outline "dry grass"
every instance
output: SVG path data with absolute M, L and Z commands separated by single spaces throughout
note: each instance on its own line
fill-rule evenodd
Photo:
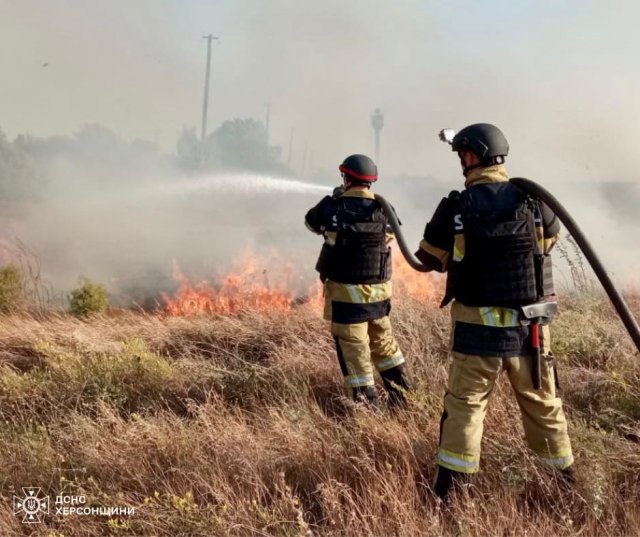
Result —
M 577 463 L 577 485 L 567 491 L 529 455 L 524 443 L 516 405 L 504 381 L 495 392 L 485 430 L 483 470 L 469 494 L 455 502 L 449 512 L 441 509 L 430 492 L 447 364 L 448 316 L 433 306 L 397 299 L 394 319 L 397 335 L 410 361 L 418 389 L 407 410 L 397 415 L 378 415 L 354 407 L 343 397 L 342 383 L 328 330 L 315 312 L 301 306 L 294 314 L 185 319 L 125 313 L 84 322 L 63 315 L 45 318 L 5 317 L 0 324 L 0 495 L 0 534 L 60 537 L 110 535 L 177 536 L 379 536 L 470 535 L 487 536 L 640 535 L 640 362 L 622 328 L 602 302 L 568 303 L 556 323 L 555 341 Z M 59 494 L 85 495 L 92 506 L 135 506 L 134 517 L 49 516 L 44 523 L 26 527 L 12 511 L 11 497 L 25 486 L 39 486 L 53 498 Z

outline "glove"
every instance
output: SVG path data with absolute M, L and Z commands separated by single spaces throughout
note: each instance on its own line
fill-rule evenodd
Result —
M 344 185 L 339 185 L 333 189 L 332 197 L 335 198 L 337 198 L 341 196 L 345 192 L 345 188 Z

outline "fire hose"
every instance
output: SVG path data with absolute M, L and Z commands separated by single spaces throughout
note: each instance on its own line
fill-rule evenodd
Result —
M 565 226 L 577 244 L 589 263 L 612 303 L 635 345 L 640 353 L 640 328 L 624 299 L 615 287 L 603 265 L 586 237 L 570 214 L 550 192 L 533 181 L 523 178 L 511 178 L 511 182 L 529 194 L 545 202 L 558 217 Z
M 615 287 L 599 258 L 585 236 L 569 213 L 551 193 L 533 181 L 523 178 L 511 178 L 511 182 L 532 196 L 545 202 L 565 226 L 586 258 L 604 289 L 638 350 L 640 353 L 640 328 L 624 299 Z M 375 199 L 379 202 L 388 218 L 390 226 L 393 230 L 400 249 L 406 261 L 411 267 L 420 272 L 430 271 L 413 254 L 409 248 L 401 232 L 400 225 L 394 210 L 385 198 L 376 193 Z
M 404 258 L 411 267 L 417 271 L 422 272 L 427 272 L 431 270 L 421 263 L 413 254 L 407 244 L 400 228 L 400 223 L 393 208 L 384 197 L 376 193 L 375 198 L 382 207 L 383 210 L 395 235 L 395 238 L 402 253 Z

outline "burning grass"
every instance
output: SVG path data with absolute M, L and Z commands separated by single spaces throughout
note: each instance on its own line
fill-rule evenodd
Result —
M 322 287 L 318 280 L 305 281 L 301 276 L 294 262 L 285 259 L 276 251 L 260 256 L 248 250 L 237 259 L 226 273 L 214 275 L 211 279 L 192 280 L 182 273 L 177 263 L 174 263 L 173 277 L 179 284 L 179 289 L 172 295 L 163 293 L 164 312 L 177 316 L 191 316 L 205 314 L 235 315 L 248 310 L 260 312 L 287 312 L 302 304 L 312 304 L 319 308 L 322 303 Z M 403 259 L 400 253 L 396 252 L 393 258 L 394 284 L 400 294 L 423 301 L 434 302 L 442 292 L 442 279 L 438 276 L 416 273 Z
M 247 251 L 236 259 L 226 274 L 219 274 L 210 279 L 193 281 L 182 273 L 177 263 L 174 263 L 173 277 L 179 284 L 179 288 L 173 295 L 163 294 L 164 311 L 170 315 L 181 316 L 190 316 L 204 314 L 234 315 L 248 310 L 263 312 L 287 312 L 299 302 L 306 302 L 310 299 L 322 295 L 319 284 L 308 284 L 301 291 L 295 266 L 291 261 L 285 261 L 276 251 L 262 257 Z M 303 295 L 303 301 L 295 295 L 294 288 Z
M 567 303 L 555 325 L 556 349 L 577 463 L 577 485 L 566 491 L 530 456 L 523 442 L 517 407 L 505 382 L 498 384 L 486 425 L 482 472 L 468 497 L 455 502 L 450 513 L 440 509 L 430 492 L 447 364 L 448 315 L 429 302 L 405 296 L 395 299 L 393 319 L 399 341 L 408 357 L 418 389 L 406 412 L 377 415 L 354 407 L 343 397 L 342 383 L 329 332 L 313 304 L 267 313 L 245 309 L 234 314 L 182 317 L 126 313 L 83 321 L 64 315 L 40 319 L 10 315 L 0 323 L 0 428 L 1 475 L 0 535 L 85 536 L 112 535 L 294 536 L 553 535 L 640 535 L 640 364 L 621 327 L 602 303 Z M 52 498 L 59 494 L 85 495 L 92 506 L 132 506 L 137 510 L 132 517 L 48 516 L 42 524 L 25 526 L 12 510 L 11 497 L 24 486 L 39 486 Z

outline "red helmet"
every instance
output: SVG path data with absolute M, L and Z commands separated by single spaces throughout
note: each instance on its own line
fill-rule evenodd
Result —
M 348 179 L 364 182 L 375 182 L 378 178 L 377 168 L 372 159 L 364 155 L 358 154 L 347 157 L 339 167 L 340 171 L 347 176 Z

